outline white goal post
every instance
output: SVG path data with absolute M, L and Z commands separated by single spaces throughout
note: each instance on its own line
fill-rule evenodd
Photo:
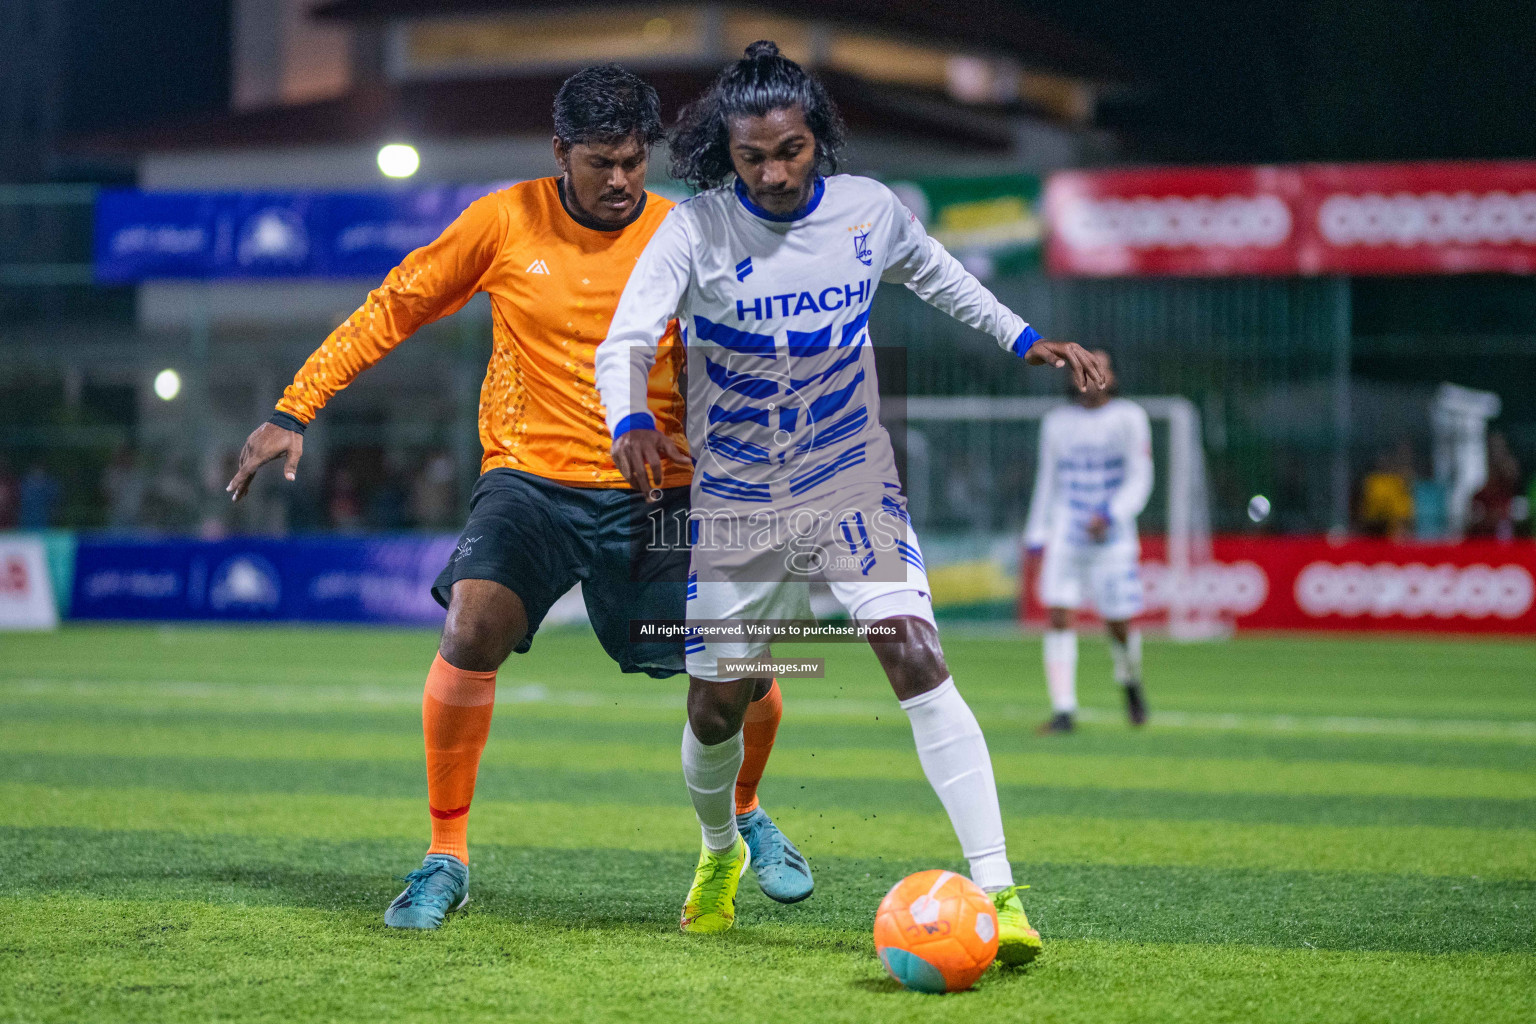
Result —
M 1202 639 L 1228 635 L 1231 627 L 1210 612 L 1208 603 L 1194 600 L 1199 569 L 1212 560 L 1210 507 L 1199 412 L 1190 400 L 1181 396 L 1142 396 L 1129 398 L 1147 411 L 1150 420 L 1166 423 L 1168 440 L 1166 461 L 1157 470 L 1165 476 L 1167 565 L 1166 596 L 1170 634 L 1181 639 Z M 934 456 L 922 425 L 943 422 L 1000 424 L 1040 421 L 1048 411 L 1068 403 L 1065 398 L 1045 396 L 1013 396 L 991 397 L 959 396 L 955 397 L 913 397 L 891 401 L 882 411 L 882 418 L 890 422 L 904 422 L 909 479 L 926 479 Z

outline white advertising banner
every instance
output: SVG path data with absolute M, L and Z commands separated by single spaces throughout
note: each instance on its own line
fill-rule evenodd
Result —
M 58 627 L 58 619 L 43 541 L 35 537 L 20 535 L 0 535 L 0 630 L 50 630 Z

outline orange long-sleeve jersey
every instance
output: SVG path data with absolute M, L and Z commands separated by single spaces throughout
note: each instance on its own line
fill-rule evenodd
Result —
M 627 487 L 610 456 L 611 443 L 594 377 L 594 351 L 607 334 L 614 309 L 638 257 L 673 204 L 648 192 L 640 217 L 620 231 L 600 231 L 579 225 L 563 208 L 555 178 L 521 183 L 475 201 L 433 242 L 409 254 L 303 365 L 277 405 L 277 410 L 308 424 L 334 394 L 419 328 L 462 308 L 477 291 L 489 293 L 493 312 L 493 350 L 479 400 L 479 433 L 484 452 L 482 471 L 504 466 L 576 486 Z M 671 323 L 649 381 L 648 403 L 659 429 L 686 451 L 679 379 L 683 356 L 676 323 Z M 690 468 L 665 462 L 663 486 L 688 485 Z

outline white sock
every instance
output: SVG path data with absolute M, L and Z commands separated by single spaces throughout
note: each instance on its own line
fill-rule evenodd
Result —
M 1109 639 L 1115 678 L 1124 687 L 1140 681 L 1142 657 L 1142 636 L 1140 630 L 1133 627 L 1128 630 L 1126 643 L 1122 644 L 1111 635 Z
M 1004 835 L 992 766 L 982 730 L 950 677 L 937 688 L 900 703 L 909 716 L 920 762 L 927 778 L 946 809 L 971 870 L 972 880 L 984 890 L 993 891 L 1013 884 L 1013 875 L 1006 855 Z
M 740 730 L 728 740 L 715 745 L 703 745 L 686 722 L 682 744 L 683 773 L 701 828 L 705 845 L 712 851 L 720 852 L 732 849 L 738 834 L 735 816 L 734 786 L 743 760 L 744 740 Z
M 1044 636 L 1044 666 L 1053 710 L 1058 713 L 1075 713 L 1077 709 L 1076 682 L 1078 655 L 1078 640 L 1074 630 L 1052 630 L 1047 631 Z

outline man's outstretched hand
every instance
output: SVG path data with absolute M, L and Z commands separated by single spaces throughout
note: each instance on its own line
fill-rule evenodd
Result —
M 649 502 L 659 501 L 662 478 L 662 462 L 664 458 L 683 466 L 693 466 L 692 458 L 662 432 L 648 429 L 634 429 L 623 434 L 613 445 L 612 454 L 616 466 L 627 482 Z
M 1030 346 L 1025 355 L 1026 362 L 1035 365 L 1048 365 L 1058 368 L 1070 366 L 1074 385 L 1080 391 L 1087 391 L 1091 386 L 1100 390 L 1108 386 L 1108 375 L 1102 358 L 1072 342 L 1049 341 L 1040 338 Z
M 239 501 L 247 492 L 253 476 L 262 465 L 285 456 L 284 476 L 290 481 L 294 480 L 303 449 L 303 435 L 268 422 L 262 424 L 249 435 L 240 453 L 238 470 L 225 489 L 232 495 L 232 501 Z

